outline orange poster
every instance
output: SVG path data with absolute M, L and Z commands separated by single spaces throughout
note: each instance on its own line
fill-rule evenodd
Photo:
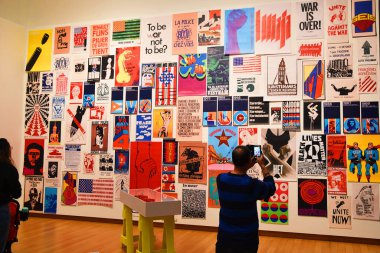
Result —
M 153 112 L 153 138 L 173 138 L 173 110 L 171 109 L 154 109 Z
M 197 33 L 197 29 L 198 15 L 195 11 L 194 13 L 176 14 L 173 15 L 173 19 L 172 26 L 173 24 L 172 39 L 172 54 L 192 54 L 197 53 L 197 40 L 198 42 Z
M 55 30 L 54 49 L 54 54 L 66 54 L 70 53 L 70 43 L 71 27 L 69 26 L 65 26 L 67 27 L 56 27 Z

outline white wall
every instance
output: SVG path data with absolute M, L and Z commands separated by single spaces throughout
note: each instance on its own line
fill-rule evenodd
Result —
M 104 1 L 84 0 L 80 1 L 68 0 L 56 1 L 40 0 L 26 1 L 19 8 L 26 8 L 25 17 L 21 22 L 31 30 L 43 27 L 53 28 L 59 25 L 66 24 L 70 25 L 83 23 L 89 24 L 105 20 L 115 20 L 119 18 L 132 18 L 162 16 L 168 14 L 205 10 L 218 8 L 225 9 L 244 7 L 251 7 L 261 3 L 268 2 L 263 0 L 257 1 L 239 0 L 241 1 L 221 0 L 206 1 L 202 0 L 184 1 L 162 0 L 135 1 L 115 0 Z M 21 162 L 23 139 L 22 131 L 23 127 L 24 96 L 24 67 L 26 38 L 21 28 L 15 29 L 15 25 L 0 19 L 1 32 L 5 26 L 6 34 L 12 34 L 12 40 L 7 41 L 9 47 L 23 49 L 16 52 L 1 47 L 0 56 L 11 59 L 12 68 L 5 72 L 1 66 L 0 84 L 8 86 L 11 94 L 1 94 L 1 115 L 12 120 L 0 125 L 1 135 L 8 134 L 12 142 L 17 144 L 19 149 L 17 161 Z M 262 230 L 345 236 L 380 239 L 380 227 L 378 222 L 359 220 L 353 219 L 352 224 L 352 230 L 328 229 L 328 220 L 324 218 L 302 217 L 297 215 L 297 183 L 292 181 L 289 185 L 290 196 L 289 201 L 289 225 L 260 225 Z M 93 207 L 58 207 L 58 213 L 67 215 L 112 218 L 121 219 L 121 203 L 115 203 L 113 209 Z M 214 226 L 218 226 L 218 209 L 208 209 L 206 214 L 207 220 L 182 219 L 177 216 L 177 222 L 184 224 Z M 17 15 L 8 14 L 8 18 L 18 22 Z M 8 105 L 15 104 L 14 108 L 4 108 L 3 104 Z M 18 38 L 18 42 L 13 43 L 14 37 Z M 349 195 L 352 189 L 349 184 Z M 5 126 L 11 126 L 12 131 Z M 179 185 L 178 192 L 182 190 Z M 1 40 L 5 37 L 2 33 Z M 19 167 L 23 163 L 18 163 Z M 133 136 L 133 129 L 131 135 Z

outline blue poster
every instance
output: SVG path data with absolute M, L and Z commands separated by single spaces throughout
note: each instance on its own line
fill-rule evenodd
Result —
M 238 144 L 238 127 L 229 126 L 227 127 L 216 127 L 208 128 L 208 170 L 215 169 L 233 169 L 232 158 L 232 152 Z
M 44 210 L 44 213 L 51 213 L 55 214 L 57 210 L 57 188 L 50 187 L 46 187 L 45 190 Z
M 136 141 L 151 141 L 152 129 L 152 115 L 137 115 L 136 122 Z

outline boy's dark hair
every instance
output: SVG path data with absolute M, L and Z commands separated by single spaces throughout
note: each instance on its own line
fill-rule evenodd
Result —
M 232 154 L 232 158 L 233 164 L 237 167 L 243 167 L 249 164 L 251 159 L 251 154 L 249 148 L 245 146 L 238 146 L 233 150 Z

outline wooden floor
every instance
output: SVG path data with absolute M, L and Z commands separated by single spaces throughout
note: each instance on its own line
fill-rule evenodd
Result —
M 31 217 L 28 221 L 22 223 L 18 232 L 19 242 L 13 244 L 13 253 L 102 253 L 125 253 L 125 249 L 122 248 L 120 242 L 121 224 L 104 223 L 83 221 Z M 329 253 L 380 253 L 380 245 L 355 244 L 351 243 L 320 241 L 261 236 L 259 253 Z M 175 231 L 175 248 L 177 253 L 213 253 L 216 239 L 216 232 L 211 232 L 177 229 Z M 157 239 L 156 246 L 159 245 L 162 232 L 162 228 L 155 228 L 155 231 Z M 134 226 L 134 232 L 137 233 L 137 228 Z

